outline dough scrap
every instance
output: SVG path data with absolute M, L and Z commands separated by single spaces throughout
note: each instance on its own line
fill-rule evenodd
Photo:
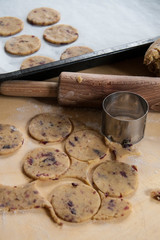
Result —
M 31 54 L 39 50 L 41 46 L 41 42 L 39 38 L 33 35 L 21 35 L 19 36 L 10 38 L 5 44 L 5 50 L 9 53 L 16 55 L 24 56 L 27 55 Z
M 20 69 L 24 69 L 32 67 L 41 65 L 46 64 L 52 62 L 54 62 L 54 59 L 48 57 L 42 56 L 31 56 L 33 57 L 29 57 L 24 60 L 21 65 Z
M 127 216 L 131 213 L 132 207 L 130 203 L 126 200 L 122 198 L 119 198 L 105 197 L 104 194 L 101 200 L 101 205 L 99 210 L 96 215 L 93 216 L 93 220 L 102 221 L 100 220 L 105 221 L 113 219 L 119 219 L 123 217 L 123 218 Z
M 124 148 L 120 143 L 113 142 L 109 140 L 109 139 L 105 137 L 105 142 L 106 146 L 108 146 L 110 150 L 113 160 L 118 160 L 124 157 L 129 156 L 140 156 L 141 154 L 138 150 L 134 144 L 133 146 Z
M 0 17 L 0 36 L 8 36 L 13 35 L 21 31 L 22 31 L 22 30 L 24 26 L 23 21 L 18 18 L 14 17 Z
M 73 57 L 82 55 L 93 52 L 93 50 L 91 48 L 83 46 L 72 46 L 74 47 L 67 48 L 61 55 L 60 59 L 62 60 L 64 59 Z
M 144 58 L 144 64 L 148 67 L 149 71 L 154 73 L 158 76 L 160 76 L 160 38 L 158 39 L 152 44 L 151 45 L 146 52 Z
M 33 182 L 34 183 L 30 183 L 23 185 L 25 186 L 16 186 L 12 187 L 10 186 L 0 185 L 0 211 L 11 211 L 28 209 L 37 208 L 50 207 L 50 205 L 48 201 L 47 201 L 42 197 L 41 197 L 39 193 L 35 187 L 35 183 Z
M 24 161 L 24 165 L 23 165 L 25 173 L 29 176 L 34 179 L 39 179 L 43 180 L 48 179 L 56 179 L 68 169 L 70 165 L 70 161 L 67 155 L 63 152 L 57 149 L 51 148 L 36 148 L 30 152 L 26 155 Z
M 16 186 L 12 187 L 10 186 L 0 185 L 0 213 L 5 212 L 12 212 L 16 210 L 26 210 L 36 208 L 44 208 L 48 209 L 53 219 L 57 224 L 62 225 L 62 223 L 59 219 L 55 214 L 52 206 L 49 201 L 42 197 L 35 186 L 35 182 L 31 182 L 33 183 L 29 183 L 22 186 Z
M 100 206 L 100 197 L 98 193 L 91 187 L 85 184 L 77 182 L 75 181 L 71 183 L 65 183 L 57 187 L 53 190 L 52 195 L 51 203 L 55 212 L 59 218 L 63 219 L 64 221 L 71 222 L 79 223 L 92 218 L 97 212 Z
M 22 146 L 24 140 L 22 135 L 21 133 L 15 126 L 7 124 L 0 124 L 0 155 L 10 154 L 10 153 L 14 152 Z
M 69 119 L 66 117 L 62 115 L 60 115 L 49 113 L 41 113 L 43 114 L 36 115 L 31 121 L 29 125 L 29 132 L 30 134 L 33 138 L 42 142 L 60 142 L 62 141 L 71 133 L 72 129 L 72 125 Z
M 38 25 L 43 26 L 50 25 L 56 23 L 60 20 L 60 14 L 57 10 L 50 8 L 44 7 L 40 7 L 42 8 L 36 8 L 34 9 L 30 12 L 29 13 L 27 17 L 28 22 L 34 25 Z
M 69 25 L 62 24 L 58 24 L 48 28 L 45 30 L 43 36 L 46 41 L 56 44 L 67 44 L 76 41 L 78 37 L 78 30 L 73 27 Z
M 62 178 L 67 177 L 80 179 L 81 180 L 87 182 L 87 172 L 88 164 L 87 162 L 83 162 L 75 159 L 73 158 L 71 158 L 71 165 L 67 171 L 62 175 L 61 176 Z
M 137 169 L 133 166 L 129 165 L 125 163 L 113 161 L 105 161 L 107 162 L 101 164 L 94 170 L 93 175 L 93 181 L 96 187 L 108 196 L 114 197 L 118 197 L 127 196 L 134 192 L 136 190 L 138 183 L 138 178 Z
M 82 131 L 74 132 L 72 133 L 66 141 L 65 147 L 67 152 L 70 156 L 83 161 L 88 161 L 98 159 L 102 159 L 106 156 L 108 149 L 103 142 L 102 137 L 96 132 L 92 130 L 80 130 Z

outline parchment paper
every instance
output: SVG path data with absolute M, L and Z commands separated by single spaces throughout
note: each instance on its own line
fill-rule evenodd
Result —
M 42 44 L 40 50 L 32 55 L 43 55 L 54 58 L 55 60 L 59 60 L 61 53 L 67 48 L 71 46 L 85 45 L 90 47 L 95 51 L 112 47 L 127 43 L 154 37 L 160 35 L 160 18 L 159 14 L 160 10 L 160 2 L 157 0 L 133 0 L 106 0 L 62 0 L 10 0 L 0 0 L 0 16 L 16 16 L 24 21 L 24 27 L 23 31 L 13 36 L 17 36 L 23 34 L 29 34 L 38 36 L 40 39 Z M 58 23 L 70 24 L 79 30 L 79 37 L 77 41 L 71 44 L 60 46 L 48 43 L 43 40 L 43 33 L 47 26 L 43 27 L 30 25 L 26 20 L 27 14 L 34 8 L 41 7 L 43 6 L 50 7 L 58 10 L 61 14 L 61 19 Z M 0 37 L 0 73 L 10 72 L 19 70 L 21 63 L 26 57 L 14 56 L 5 52 L 4 47 L 5 43 L 11 36 L 9 37 Z

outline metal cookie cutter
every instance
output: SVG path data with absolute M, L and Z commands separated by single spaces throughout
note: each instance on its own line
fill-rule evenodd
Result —
M 111 94 L 106 97 L 103 102 L 102 123 L 102 134 L 106 137 L 111 141 L 120 143 L 123 147 L 127 147 L 132 145 L 138 142 L 143 138 L 145 129 L 146 119 L 149 108 L 148 104 L 145 99 L 138 95 L 134 93 L 125 91 L 120 91 Z

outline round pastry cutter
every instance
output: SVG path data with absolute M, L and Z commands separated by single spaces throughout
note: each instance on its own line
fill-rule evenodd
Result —
M 124 91 L 121 91 L 110 94 L 103 100 L 102 125 L 102 134 L 106 137 L 111 141 L 120 143 L 124 147 L 128 147 L 140 141 L 144 137 L 144 133 L 146 122 L 147 115 L 149 108 L 147 101 L 139 95 L 131 92 Z

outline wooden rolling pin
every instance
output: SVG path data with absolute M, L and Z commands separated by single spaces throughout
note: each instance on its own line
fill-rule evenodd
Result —
M 59 82 L 35 81 L 27 81 L 19 80 L 5 81 L 1 83 L 0 88 L 0 92 L 2 95 L 15 96 L 40 97 L 57 97 L 60 105 L 71 106 L 96 107 L 101 107 L 103 99 L 109 94 L 118 91 L 130 91 L 138 94 L 145 98 L 148 102 L 151 110 L 160 112 L 160 78 L 154 77 L 131 76 L 111 75 L 96 74 L 80 73 L 62 72 L 59 77 Z

